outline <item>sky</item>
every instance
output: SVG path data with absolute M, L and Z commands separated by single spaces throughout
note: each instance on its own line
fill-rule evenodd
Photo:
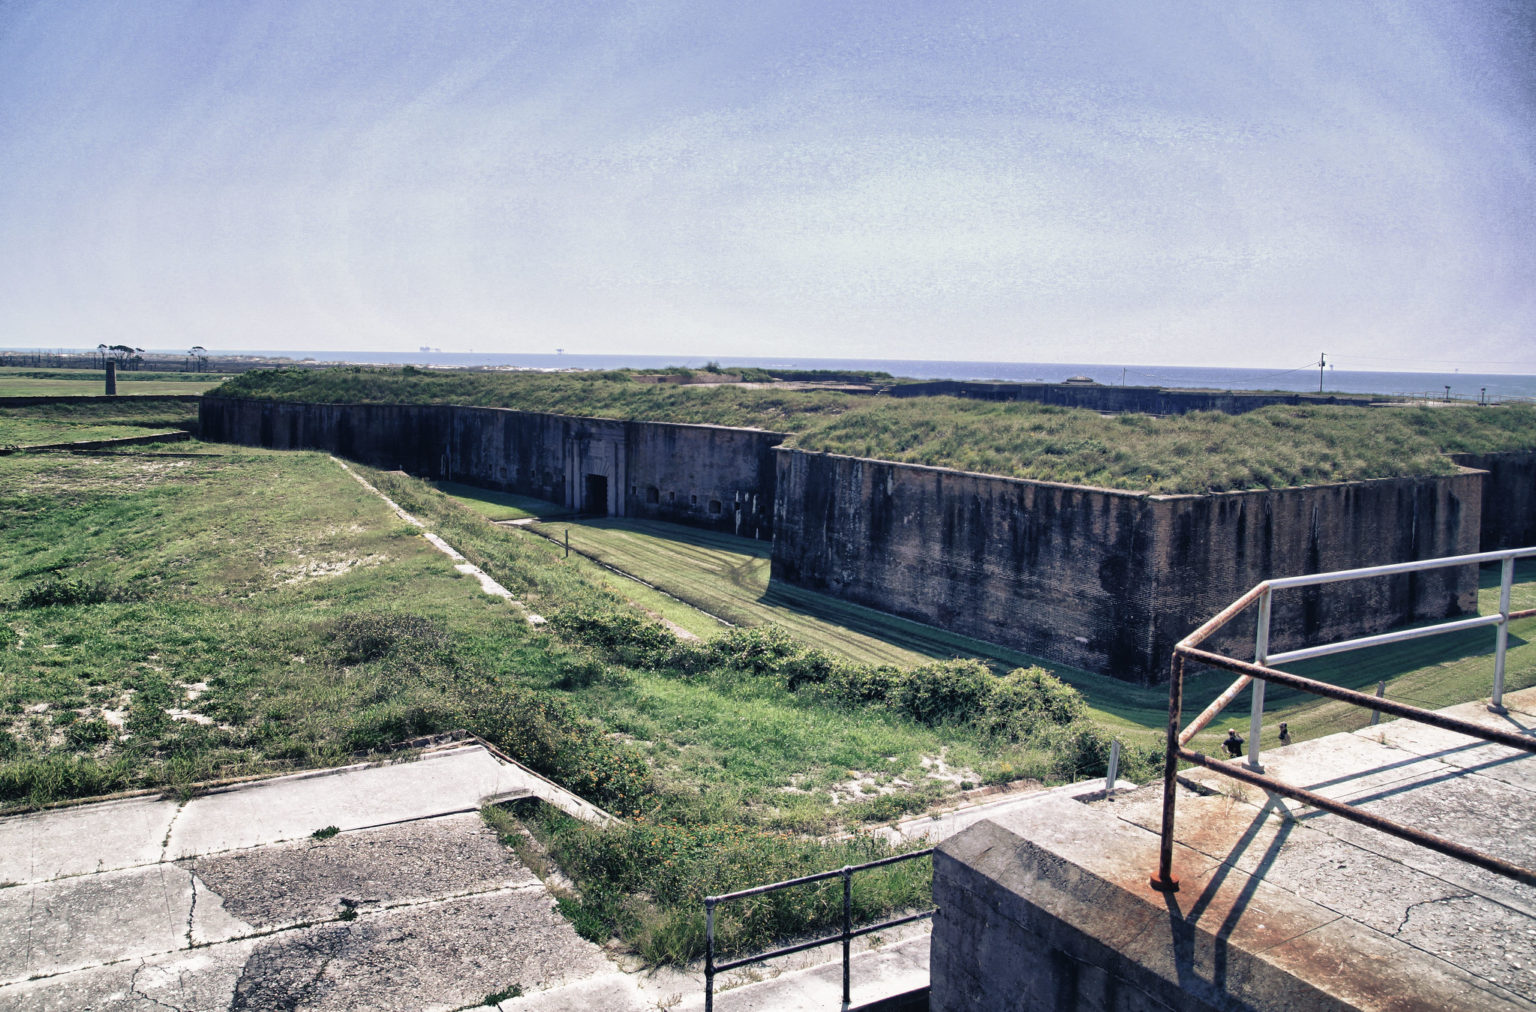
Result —
M 1325 354 L 1339 369 L 1536 372 L 1536 6 L 1524 0 L 1211 0 L 1043 3 L 861 2 L 647 3 L 259 0 L 244 3 L 0 0 L 0 347 L 318 350 L 622 353 L 1296 367 Z

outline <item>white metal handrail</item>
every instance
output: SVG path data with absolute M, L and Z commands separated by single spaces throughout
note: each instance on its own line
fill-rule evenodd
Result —
M 1197 646 L 1218 627 L 1256 599 L 1258 608 L 1254 663 L 1261 666 L 1297 661 L 1482 627 L 1497 627 L 1490 711 L 1502 714 L 1509 621 L 1536 611 L 1512 613 L 1510 606 L 1515 563 L 1518 558 L 1536 557 L 1536 546 L 1273 579 L 1261 582 L 1221 614 L 1179 642 L 1176 649 Z M 1496 614 L 1454 620 L 1271 654 L 1269 648 L 1273 592 L 1282 590 L 1489 562 L 1501 562 L 1500 606 Z M 1178 735 L 1180 745 L 1185 744 L 1228 705 L 1243 687 L 1252 684 L 1248 765 L 1259 772 L 1265 682 L 1244 675 Z

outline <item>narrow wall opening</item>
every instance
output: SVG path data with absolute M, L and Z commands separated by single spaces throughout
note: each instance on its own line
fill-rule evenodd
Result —
M 604 516 L 608 514 L 608 481 L 607 476 L 595 474 L 586 474 L 584 481 L 584 495 L 581 509 L 584 513 Z

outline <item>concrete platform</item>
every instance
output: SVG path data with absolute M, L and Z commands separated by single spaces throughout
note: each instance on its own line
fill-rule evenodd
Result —
M 1059 797 L 977 825 L 939 846 L 935 890 L 942 912 L 934 926 L 932 1007 L 1276 1009 L 1536 1009 L 1536 890 L 1324 812 L 1300 807 L 1212 772 L 1198 769 L 1184 778 L 1177 806 L 1175 870 L 1182 887 L 1172 894 L 1153 892 L 1147 881 L 1156 866 L 1162 800 L 1160 785 L 1086 805 Z M 1521 864 L 1536 863 L 1536 756 L 1403 720 L 1263 753 L 1267 774 Z M 1529 733 L 1536 729 L 1536 689 L 1508 695 L 1509 715 L 1491 715 L 1481 703 L 1449 708 L 1457 717 Z
M 0 1010 L 460 1009 L 482 1005 L 487 996 L 518 984 L 532 1002 L 578 984 L 605 988 L 601 1008 L 644 1009 L 641 983 L 580 937 L 558 913 L 544 885 L 511 856 L 479 818 L 478 807 L 496 799 L 548 793 L 549 783 L 477 746 L 455 745 L 404 762 L 350 767 L 254 782 L 179 801 L 148 797 L 0 818 Z M 321 839 L 312 834 L 332 825 L 340 831 Z

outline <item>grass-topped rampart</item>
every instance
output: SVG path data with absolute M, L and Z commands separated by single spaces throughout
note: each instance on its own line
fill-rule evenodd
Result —
M 1132 413 L 1106 417 L 1096 412 L 1017 402 L 987 402 L 948 397 L 901 399 L 777 385 L 647 383 L 626 372 L 549 374 L 348 367 L 329 370 L 281 370 L 244 373 L 213 392 L 233 396 L 330 403 L 448 403 L 624 419 L 755 427 L 790 433 L 786 446 L 1014 477 L 1163 493 L 1193 493 L 1278 487 L 1455 472 L 1447 453 L 1536 449 L 1536 406 L 1420 407 L 1273 406 L 1236 416 L 1206 411 L 1164 418 Z

